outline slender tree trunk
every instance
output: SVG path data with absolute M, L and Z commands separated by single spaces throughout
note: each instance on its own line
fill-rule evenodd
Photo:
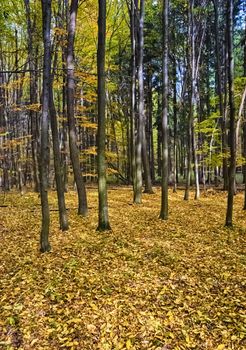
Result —
M 74 44 L 76 24 L 77 13 L 78 7 L 78 0 L 72 0 L 70 8 L 70 19 L 68 25 L 68 35 L 67 58 L 67 113 L 68 117 L 69 139 L 69 143 L 71 160 L 74 174 L 75 183 L 77 188 L 79 205 L 78 208 L 78 215 L 86 216 L 88 212 L 86 191 L 82 173 L 80 168 L 79 151 L 77 144 L 77 139 L 75 122 L 74 111 L 75 82 L 74 71 Z
M 63 168 L 63 173 L 64 191 L 67 192 L 68 190 L 68 169 L 69 161 L 68 157 L 69 151 L 68 128 L 67 121 L 68 120 L 67 113 L 67 76 L 66 70 L 67 58 L 67 53 L 66 46 L 62 44 L 62 66 L 63 70 L 62 77 L 63 82 L 62 93 L 62 112 L 63 116 L 62 131 L 62 148 L 63 152 L 62 156 Z M 68 26 L 69 8 L 68 4 L 68 0 L 63 0 L 62 3 L 61 26 L 67 30 Z
M 135 21 L 135 5 L 134 0 L 131 0 L 130 16 L 131 30 L 131 119 L 130 123 L 131 141 L 131 169 L 133 188 L 133 199 L 135 202 L 136 192 L 136 155 L 135 132 L 135 123 L 136 95 L 136 44 Z
M 152 187 L 151 179 L 150 170 L 149 156 L 147 151 L 146 128 L 146 117 L 144 103 L 144 72 L 143 68 L 144 44 L 144 27 L 145 5 L 145 0 L 140 0 L 139 28 L 139 34 L 138 57 L 138 75 L 139 97 L 139 129 L 141 137 L 141 149 L 142 161 L 144 172 L 144 182 L 145 188 L 144 192 L 150 194 L 154 194 Z
M 245 160 L 246 158 L 246 102 L 244 102 L 243 113 L 244 117 L 243 134 L 243 149 Z M 244 77 L 246 77 L 246 18 L 245 20 L 245 26 L 244 45 Z M 245 188 L 244 195 L 244 205 L 243 209 L 246 210 L 246 165 L 245 163 L 243 167 L 244 177 L 244 184 Z
M 195 199 L 199 199 L 200 195 L 199 178 L 199 170 L 198 166 L 197 149 L 197 142 L 195 133 L 194 120 L 195 115 L 196 111 L 196 67 L 195 44 L 195 39 L 194 16 L 194 4 L 193 0 L 190 2 L 192 3 L 191 8 L 190 14 L 191 16 L 191 81 L 191 97 L 190 104 L 191 102 L 190 109 L 190 117 L 192 125 L 192 142 L 193 150 L 195 181 L 195 188 L 196 186 L 195 195 Z M 199 62 L 197 59 L 197 64 L 198 66 Z
M 244 188 L 245 186 L 244 193 L 244 203 L 243 210 L 246 210 L 246 165 L 245 163 L 243 167 L 244 183 Z M 245 147 L 243 149 L 244 153 L 244 157 L 246 160 L 246 122 L 244 119 L 243 134 L 244 139 L 243 143 L 244 142 L 243 146 Z M 246 118 L 246 114 L 245 109 L 244 107 L 244 118 Z
M 224 190 L 228 189 L 228 172 L 227 159 L 225 156 L 227 148 L 226 143 L 226 133 L 225 112 L 223 102 L 222 84 L 221 69 L 219 43 L 219 23 L 218 4 L 218 0 L 213 0 L 214 8 L 215 20 L 214 24 L 215 28 L 215 40 L 216 62 L 217 84 L 217 90 L 219 98 L 220 123 L 222 136 L 221 134 L 221 138 L 222 143 L 223 163 L 223 170 L 224 186 Z
M 139 28 L 138 58 L 138 86 L 139 90 L 138 107 L 139 116 L 138 121 L 138 127 L 136 145 L 136 191 L 134 201 L 137 205 L 142 203 L 142 153 L 143 143 L 142 145 L 143 137 L 144 113 L 144 94 L 143 71 L 143 51 L 144 39 L 143 35 L 144 17 L 144 0 L 140 0 L 139 23 L 138 30 Z M 136 7 L 136 0 L 135 5 Z
M 162 118 L 162 139 L 163 137 L 162 144 L 162 184 L 161 205 L 160 218 L 164 220 L 168 220 L 168 22 L 169 4 L 169 0 L 163 0 L 163 47 L 162 68 L 163 90 L 163 95 Z
M 99 7 L 98 26 L 98 38 L 97 61 L 98 87 L 98 123 L 97 146 L 97 155 L 98 177 L 98 191 L 99 207 L 98 226 L 97 230 L 100 231 L 111 230 L 108 216 L 107 184 L 106 179 L 106 170 L 105 147 L 106 136 L 105 135 L 106 120 L 105 113 L 105 99 L 106 95 L 105 90 L 105 57 L 106 35 L 106 0 L 98 0 Z
M 30 0 L 24 0 L 25 4 L 26 16 L 27 25 L 28 41 L 28 55 L 30 75 L 30 102 L 31 106 L 32 106 L 30 110 L 31 128 L 32 137 L 31 142 L 32 160 L 33 164 L 33 168 L 34 188 L 35 192 L 39 192 L 39 185 L 38 168 L 37 163 L 38 165 L 38 132 L 37 113 L 34 109 L 34 105 L 37 104 L 37 89 L 35 60 L 33 42 L 33 32 L 34 28 L 32 28 L 31 20 L 30 7 Z
M 231 227 L 233 223 L 233 205 L 235 184 L 236 164 L 236 130 L 235 115 L 234 92 L 234 67 L 233 44 L 233 7 L 234 3 L 233 0 L 227 0 L 227 31 L 228 53 L 228 72 L 229 94 L 230 118 L 230 133 L 229 137 L 230 147 L 230 155 L 229 178 L 228 196 L 227 205 L 226 222 L 226 226 Z
M 176 65 L 176 61 L 174 57 L 173 68 L 173 108 L 174 128 L 174 147 L 173 151 L 174 165 L 174 169 L 173 188 L 173 192 L 176 193 L 177 191 L 178 174 L 177 169 L 177 78 Z
M 152 93 L 152 70 L 151 65 L 148 69 L 147 78 L 147 109 L 148 113 L 147 122 L 147 135 L 146 133 L 147 139 L 147 146 L 149 157 L 149 163 L 151 179 L 152 183 L 155 179 L 155 175 L 154 158 L 154 150 L 153 129 L 153 103 L 152 98 L 153 100 Z
M 142 155 L 144 174 L 144 178 L 145 188 L 144 193 L 151 194 L 155 193 L 153 192 L 151 179 L 150 168 L 149 156 L 147 150 L 147 143 L 145 125 L 146 124 L 144 121 L 143 129 L 142 148 Z
M 50 219 L 48 197 L 48 139 L 49 117 L 49 97 L 50 89 L 51 67 L 51 42 L 50 38 L 51 18 L 51 0 L 42 0 L 43 28 L 44 55 L 43 64 L 43 95 L 42 104 L 41 127 L 41 140 L 40 163 L 40 192 L 42 211 L 42 224 L 40 241 L 41 247 L 41 252 L 46 252 L 51 249 L 48 238 L 49 234 L 49 229 Z
M 193 13 L 194 1 L 195 0 L 190 0 L 189 8 L 188 12 L 189 22 L 188 26 L 189 26 L 188 30 L 189 52 L 189 60 L 191 75 L 191 90 L 192 90 L 190 94 L 190 107 L 188 119 L 187 138 L 187 159 L 186 180 L 186 184 L 185 191 L 184 200 L 189 200 L 190 189 L 191 179 L 191 173 L 192 151 L 192 136 L 193 130 L 192 132 L 193 120 L 193 100 L 194 96 L 193 85 L 193 78 L 194 70 L 193 63 L 194 39 Z
M 197 148 L 197 142 L 194 125 L 193 125 L 192 129 L 193 145 L 194 165 L 195 181 L 196 190 L 195 191 L 195 199 L 199 199 L 200 195 L 200 191 L 199 176 L 199 167 L 198 163 Z
M 68 230 L 68 222 L 65 201 L 64 190 L 63 175 L 60 150 L 59 143 L 58 124 L 56 110 L 54 102 L 53 90 L 53 86 L 54 72 L 51 79 L 49 102 L 51 125 L 53 145 L 54 162 L 55 174 L 56 187 L 58 202 L 59 214 L 60 230 L 64 231 Z M 54 70 L 56 67 L 57 59 L 54 59 Z M 57 53 L 54 54 L 57 56 Z
M 195 45 L 195 35 L 194 12 L 194 0 L 190 0 L 189 9 L 189 34 L 188 32 L 190 42 L 189 45 L 189 60 L 191 80 L 190 104 L 189 108 L 188 127 L 188 155 L 187 174 L 185 195 L 184 199 L 187 200 L 189 199 L 189 195 L 190 181 L 191 172 L 192 152 L 193 154 L 194 164 L 195 186 L 196 187 L 195 194 L 195 199 L 198 199 L 200 196 L 199 177 L 199 173 L 197 153 L 197 145 L 194 124 L 194 118 L 196 110 L 196 69 L 198 69 L 199 61 L 199 56 L 196 64 Z
M 162 140 L 162 133 L 161 112 L 161 94 L 162 93 L 158 92 L 158 101 L 157 120 L 157 173 L 158 177 L 161 177 L 161 171 L 162 173 L 161 167 L 162 169 L 161 152 L 162 152 L 161 148 Z

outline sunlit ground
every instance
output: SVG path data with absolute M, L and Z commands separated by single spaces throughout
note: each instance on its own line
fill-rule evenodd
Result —
M 235 197 L 234 230 L 224 229 L 226 201 L 226 193 L 209 191 L 197 202 L 192 199 L 188 202 L 183 201 L 183 190 L 174 195 L 170 189 L 170 219 L 164 222 L 158 219 L 160 207 L 160 189 L 155 189 L 155 195 L 143 195 L 143 204 L 138 206 L 132 204 L 131 188 L 109 189 L 109 207 L 111 232 L 99 233 L 95 230 L 97 226 L 97 191 L 93 189 L 88 190 L 89 216 L 84 219 L 76 215 L 77 198 L 74 191 L 66 194 L 70 228 L 67 233 L 59 232 L 56 192 L 50 192 L 51 224 L 50 239 L 53 252 L 43 255 L 39 253 L 40 209 L 40 200 L 36 194 L 28 193 L 23 196 L 11 193 L 6 195 L 4 206 L 0 208 L 0 262 L 0 349 L 81 349 L 85 350 L 150 349 L 242 350 L 246 348 L 246 307 L 245 248 L 246 212 L 242 211 L 243 195 L 239 194 Z M 4 201 L 0 193 L 0 204 Z

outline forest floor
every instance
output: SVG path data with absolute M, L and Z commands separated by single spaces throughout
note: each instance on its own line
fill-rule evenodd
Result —
M 235 226 L 232 231 L 224 227 L 226 200 L 226 193 L 209 191 L 198 201 L 183 202 L 183 191 L 174 194 L 170 192 L 170 219 L 164 222 L 158 219 L 160 204 L 160 189 L 155 189 L 155 195 L 143 195 L 143 204 L 138 206 L 132 204 L 132 193 L 130 188 L 109 189 L 109 209 L 112 232 L 97 233 L 97 189 L 88 189 L 89 215 L 86 219 L 76 215 L 76 192 L 66 194 L 70 228 L 66 234 L 58 230 L 58 211 L 51 211 L 51 253 L 39 254 L 40 200 L 36 194 L 28 193 L 21 197 L 18 193 L 7 194 L 4 207 L 0 207 L 0 349 L 24 349 L 45 350 L 76 349 L 87 350 L 152 349 L 241 350 L 246 349 L 246 258 L 245 249 L 246 213 L 242 211 L 243 195 L 239 193 L 235 198 Z M 51 209 L 57 209 L 55 192 L 50 192 Z

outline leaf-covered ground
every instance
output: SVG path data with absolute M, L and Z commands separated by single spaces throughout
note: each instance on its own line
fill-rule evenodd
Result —
M 246 349 L 246 300 L 245 247 L 246 213 L 241 210 L 243 199 L 242 193 L 235 197 L 235 229 L 230 230 L 223 228 L 227 195 L 222 192 L 209 192 L 198 201 L 183 202 L 183 192 L 170 193 L 170 218 L 166 223 L 158 219 L 160 195 L 160 190 L 156 189 L 154 195 L 145 195 L 141 206 L 132 205 L 132 194 L 130 188 L 109 189 L 110 220 L 113 232 L 101 233 L 96 232 L 97 220 L 97 189 L 90 189 L 88 193 L 90 210 L 88 218 L 82 219 L 76 215 L 76 196 L 74 192 L 66 194 L 70 225 L 69 233 L 63 233 L 58 230 L 57 211 L 51 211 L 51 235 L 52 253 L 39 254 L 40 203 L 36 194 L 28 193 L 22 197 L 18 194 L 8 194 L 5 203 L 8 207 L 0 208 L 1 219 L 0 224 L 0 349 L 79 349 L 86 350 L 153 349 L 240 350 Z M 51 209 L 56 209 L 56 195 L 54 191 L 50 195 Z

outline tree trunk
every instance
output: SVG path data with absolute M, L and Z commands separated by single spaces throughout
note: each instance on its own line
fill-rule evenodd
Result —
M 153 103 L 152 98 L 153 100 L 152 93 L 152 75 L 151 66 L 148 71 L 147 80 L 147 85 L 148 97 L 147 101 L 148 119 L 147 127 L 148 131 L 147 136 L 148 134 L 148 142 L 149 164 L 150 168 L 151 180 L 152 182 L 155 181 L 155 163 L 154 158 L 155 160 L 154 150 L 153 129 Z
M 243 138 L 244 140 L 243 139 L 244 144 L 243 145 L 244 157 L 246 160 L 246 117 L 245 106 L 244 108 L 244 116 L 245 120 L 244 118 L 243 134 Z M 243 167 L 244 184 L 245 189 L 244 190 L 244 203 L 243 210 L 246 210 L 246 164 L 244 164 Z
M 55 174 L 56 187 L 58 202 L 59 214 L 60 230 L 64 231 L 68 230 L 68 222 L 65 201 L 64 190 L 63 175 L 60 150 L 59 144 L 59 140 L 58 127 L 56 110 L 54 102 L 53 89 L 53 84 L 54 72 L 51 78 L 50 89 L 49 103 L 50 113 L 51 125 L 53 145 L 54 162 Z M 57 60 L 55 57 L 54 64 L 54 68 L 55 70 Z M 57 58 L 57 53 L 55 53 L 55 54 Z
M 139 136 L 141 136 L 141 149 L 142 161 L 144 172 L 144 180 L 145 188 L 144 192 L 149 194 L 153 194 L 151 179 L 149 158 L 147 150 L 146 129 L 146 117 L 144 103 L 144 74 L 143 67 L 144 45 L 144 27 L 145 5 L 145 0 L 140 0 L 139 28 L 139 33 L 138 56 L 138 76 L 139 98 L 139 126 L 138 124 L 139 132 Z
M 142 131 L 143 136 L 142 141 L 142 155 L 144 174 L 144 178 L 145 188 L 144 193 L 151 194 L 153 194 L 154 193 L 152 187 L 151 179 L 150 168 L 149 155 L 147 149 L 147 143 L 145 125 L 146 124 L 144 121 L 143 129 L 143 133 Z
M 229 94 L 230 118 L 230 133 L 229 137 L 230 151 L 229 179 L 228 196 L 227 205 L 226 222 L 226 226 L 232 227 L 233 223 L 233 206 L 235 182 L 236 166 L 236 129 L 235 116 L 234 93 L 234 66 L 233 43 L 233 0 L 227 0 L 227 32 L 228 54 L 228 72 Z
M 106 176 L 105 142 L 106 141 L 105 132 L 106 123 L 105 119 L 105 57 L 106 35 L 106 0 L 98 0 L 99 5 L 98 28 L 98 38 L 97 61 L 98 87 L 98 123 L 97 146 L 97 155 L 98 177 L 98 193 L 99 207 L 98 226 L 97 230 L 100 231 L 111 230 L 108 215 L 107 187 Z
M 142 142 L 143 138 L 144 113 L 144 96 L 143 73 L 143 49 L 144 39 L 143 35 L 144 17 L 144 0 L 140 0 L 140 11 L 138 11 L 139 16 L 138 21 L 139 21 L 138 32 L 139 37 L 138 48 L 138 86 L 139 90 L 138 107 L 139 116 L 138 121 L 138 125 L 136 145 L 136 190 L 135 194 L 134 203 L 138 204 L 142 204 L 142 150 L 143 146 Z M 136 0 L 135 5 L 136 7 Z
M 191 90 L 192 90 L 190 94 L 190 107 L 188 119 L 187 138 L 187 159 L 186 180 L 186 184 L 185 191 L 184 200 L 189 200 L 190 189 L 191 179 L 191 173 L 192 151 L 192 136 L 193 130 L 192 132 L 193 122 L 193 113 L 194 115 L 193 106 L 194 93 L 193 88 L 193 79 L 194 69 L 193 65 L 194 63 L 193 59 L 194 53 L 194 33 L 193 18 L 193 14 L 194 0 L 190 0 L 189 8 L 188 12 L 189 22 L 188 26 L 189 56 L 189 60 L 191 75 Z
M 28 56 L 30 75 L 30 103 L 32 107 L 30 109 L 31 131 L 32 134 L 31 145 L 33 168 L 34 188 L 35 192 L 39 192 L 39 184 L 38 169 L 37 165 L 38 163 L 38 132 L 37 113 L 34 109 L 34 105 L 37 104 L 38 99 L 37 98 L 37 87 L 36 74 L 35 70 L 36 70 L 34 57 L 33 38 L 33 34 L 34 28 L 32 28 L 31 20 L 30 7 L 30 0 L 24 0 L 25 4 L 26 16 L 27 25 L 28 41 Z
M 62 77 L 63 82 L 62 93 L 62 112 L 63 116 L 62 131 L 62 148 L 63 152 L 62 156 L 63 168 L 63 173 L 64 191 L 67 192 L 68 190 L 68 169 L 69 161 L 68 157 L 69 151 L 68 128 L 67 121 L 68 120 L 67 113 L 67 88 L 66 84 L 67 80 L 66 66 L 67 58 L 67 53 L 66 46 L 62 44 L 62 66 L 63 70 Z M 62 0 L 62 13 L 61 17 L 62 25 L 67 31 L 68 26 L 69 8 L 68 4 L 68 0 Z
M 228 190 L 228 172 L 227 159 L 225 156 L 227 148 L 226 143 L 226 131 L 225 116 L 225 112 L 223 104 L 222 82 L 221 71 L 220 55 L 219 48 L 219 25 L 218 4 L 218 0 L 213 0 L 215 19 L 214 25 L 215 27 L 215 40 L 216 62 L 217 84 L 217 91 L 219 98 L 220 123 L 221 129 L 222 152 L 223 154 L 223 172 L 224 186 L 224 190 Z
M 177 79 L 176 64 L 176 60 L 174 57 L 173 68 L 173 108 L 174 128 L 174 147 L 173 152 L 174 166 L 173 185 L 173 192 L 176 193 L 177 191 L 178 174 L 177 169 L 178 168 L 177 165 Z
M 135 132 L 135 123 L 136 95 L 136 44 L 135 21 L 135 7 L 134 0 L 131 0 L 130 16 L 130 20 L 131 26 L 130 24 L 131 34 L 131 118 L 130 122 L 131 142 L 131 169 L 133 188 L 133 194 L 134 196 L 133 200 L 135 200 L 136 194 L 136 155 Z
M 244 116 L 243 135 L 243 143 L 244 141 L 243 147 L 244 157 L 246 161 L 246 102 L 244 102 L 243 112 Z M 245 26 L 244 45 L 244 77 L 246 77 L 246 18 L 245 20 Z M 244 195 L 244 205 L 243 209 L 246 210 L 246 165 L 245 163 L 243 167 L 244 179 L 244 184 L 245 188 Z
M 160 218 L 164 220 L 168 220 L 168 20 L 169 4 L 169 0 L 163 0 L 163 47 L 162 68 L 163 90 L 163 95 L 162 118 L 162 184 L 161 205 Z
M 78 0 L 72 0 L 70 8 L 70 19 L 68 25 L 68 35 L 67 58 L 67 113 L 68 117 L 69 139 L 69 143 L 71 160 L 74 174 L 75 183 L 77 188 L 79 205 L 78 208 L 78 215 L 86 216 L 88 212 L 86 191 L 82 173 L 80 168 L 79 151 L 77 144 L 77 139 L 75 122 L 74 111 L 75 82 L 74 71 L 74 44 L 76 24 L 77 13 L 78 7 Z
M 51 0 L 42 0 L 43 29 L 44 54 L 43 63 L 43 85 L 42 104 L 41 127 L 41 135 L 40 168 L 40 192 L 42 211 L 42 225 L 40 241 L 41 245 L 41 252 L 45 252 L 50 251 L 51 247 L 50 246 L 48 237 L 49 235 L 49 229 L 50 219 L 48 197 L 48 142 L 49 114 L 49 97 L 50 89 L 51 67 L 51 42 L 50 38 L 51 18 Z

